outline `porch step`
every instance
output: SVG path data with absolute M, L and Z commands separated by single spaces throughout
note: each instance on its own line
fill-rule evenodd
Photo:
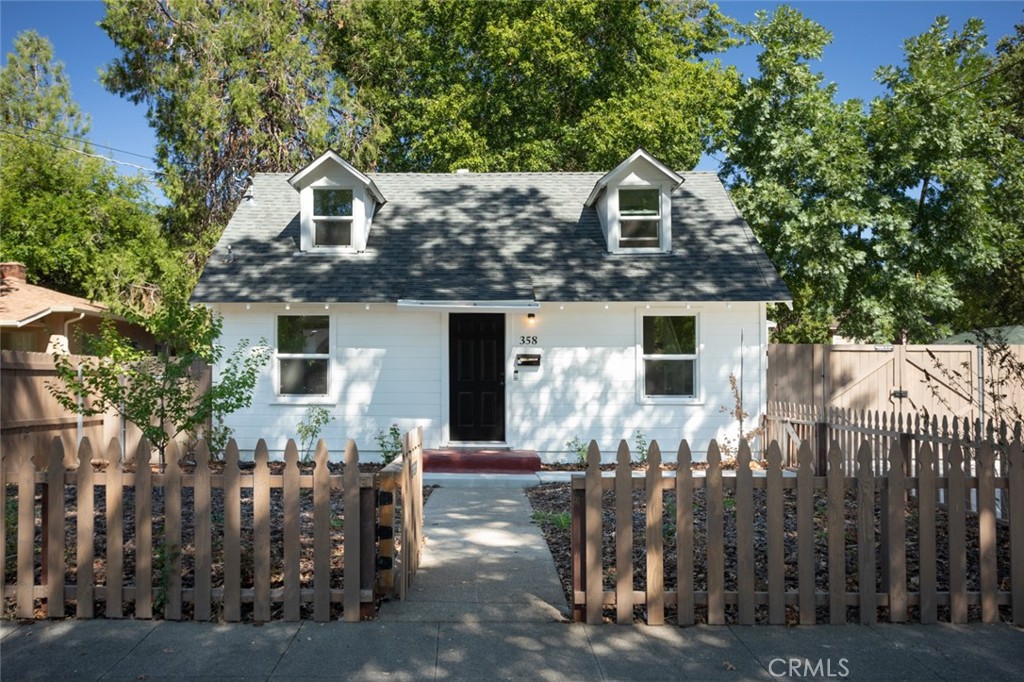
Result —
M 440 473 L 530 473 L 539 471 L 541 467 L 540 459 L 537 451 L 527 450 L 485 449 L 436 449 L 423 451 L 423 472 Z

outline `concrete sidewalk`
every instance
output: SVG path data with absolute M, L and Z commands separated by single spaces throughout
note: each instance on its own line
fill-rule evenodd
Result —
M 529 624 L 406 622 L 375 621 L 355 624 L 271 623 L 261 627 L 156 621 L 71 620 L 20 625 L 3 623 L 0 645 L 0 674 L 3 680 L 291 680 L 314 679 L 365 680 L 632 680 L 647 682 L 663 680 L 718 680 L 827 679 L 866 680 L 1024 680 L 1024 634 L 1006 625 L 912 625 L 785 627 L 695 627 L 691 628 L 540 623 Z M 793 660 L 800 674 L 786 675 Z
M 383 604 L 377 621 L 357 623 L 271 623 L 264 626 L 109 620 L 0 623 L 0 679 L 6 680 L 384 680 L 708 680 L 835 679 L 858 680 L 1024 680 L 1024 632 L 1007 625 L 910 625 L 786 627 L 663 627 L 567 624 L 561 621 L 566 605 L 552 561 L 538 527 L 530 523 L 530 507 L 520 486 L 435 489 L 425 508 L 427 541 L 419 573 L 408 601 Z

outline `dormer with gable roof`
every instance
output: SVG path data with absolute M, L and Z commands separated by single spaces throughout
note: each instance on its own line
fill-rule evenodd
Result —
M 628 254 L 667 253 L 671 251 L 672 236 L 671 193 L 683 182 L 683 178 L 656 159 L 642 148 L 638 148 L 634 153 L 598 181 L 586 201 L 586 206 L 595 206 L 605 238 L 608 252 Z
M 300 193 L 300 251 L 314 253 L 361 252 L 365 250 L 374 215 L 386 201 L 383 195 L 371 179 L 359 171 L 333 151 L 328 151 L 287 180 Z

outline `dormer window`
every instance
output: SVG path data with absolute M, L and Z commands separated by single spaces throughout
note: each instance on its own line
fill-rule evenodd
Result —
M 352 239 L 353 209 L 353 189 L 313 189 L 313 204 L 314 246 L 348 247 L 353 245 Z
M 620 189 L 618 195 L 620 223 L 619 247 L 624 249 L 639 248 L 658 248 L 660 243 L 661 211 L 661 191 L 656 188 Z
M 373 218 L 385 203 L 385 199 L 371 178 L 359 171 L 332 151 L 328 151 L 288 180 L 299 193 L 300 222 L 299 245 L 301 251 L 325 255 L 361 253 L 366 250 Z
M 683 178 L 642 149 L 638 149 L 614 169 L 599 179 L 584 204 L 595 208 L 606 241 L 608 253 L 620 253 L 640 256 L 670 252 L 672 245 L 672 192 L 683 182 Z

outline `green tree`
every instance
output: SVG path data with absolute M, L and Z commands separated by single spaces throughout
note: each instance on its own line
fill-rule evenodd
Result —
M 197 272 L 244 191 L 246 178 L 257 171 L 294 171 L 330 147 L 349 157 L 355 156 L 354 120 L 346 107 L 348 96 L 345 83 L 333 75 L 322 46 L 322 26 L 327 20 L 324 2 L 253 0 L 108 0 L 106 16 L 100 25 L 122 52 L 101 77 L 109 91 L 146 105 L 148 119 L 157 136 L 157 161 L 162 173 L 161 187 L 171 203 L 167 218 L 174 238 L 192 247 L 192 262 Z
M 1007 106 L 1005 80 L 996 71 L 996 62 L 986 50 L 987 40 L 981 19 L 969 19 L 960 31 L 951 31 L 947 17 L 939 16 L 927 31 L 904 42 L 905 64 L 880 68 L 876 75 L 888 92 L 872 102 L 867 134 L 871 163 L 874 219 L 870 235 L 865 235 L 867 254 L 864 277 L 866 295 L 850 302 L 849 327 L 857 336 L 927 341 L 949 333 L 967 293 L 999 266 L 1001 251 L 1015 230 L 1019 236 L 1021 194 L 1020 171 L 1006 164 L 1007 145 L 1013 144 L 1003 125 L 1013 114 Z M 1004 212 L 1012 205 L 1014 216 Z M 1011 155 L 1019 165 L 1020 154 Z
M 586 170 L 611 168 L 640 145 L 674 168 L 691 168 L 704 148 L 727 124 L 728 105 L 738 82 L 734 71 L 707 57 L 734 44 L 727 31 L 732 23 L 704 0 L 638 3 L 631 0 L 519 0 L 497 3 L 484 0 L 391 2 L 358 0 L 340 5 L 330 26 L 336 69 L 352 82 L 364 118 L 364 159 L 386 171 L 449 171 L 462 167 L 480 171 Z
M 951 32 L 947 19 L 939 17 L 928 31 L 905 42 L 905 64 L 880 68 L 876 74 L 887 91 L 866 109 L 859 101 L 836 102 L 835 85 L 826 85 L 806 62 L 820 58 L 831 37 L 824 29 L 785 5 L 771 15 L 762 12 L 744 31 L 752 43 L 762 46 L 758 76 L 744 85 L 735 114 L 734 132 L 724 147 L 730 158 L 722 170 L 737 202 L 795 296 L 794 311 L 776 310 L 783 341 L 826 342 L 830 325 L 838 322 L 841 334 L 878 342 L 932 341 L 957 327 L 970 327 L 999 318 L 985 301 L 994 290 L 979 283 L 1001 272 L 1007 286 L 1019 278 L 1021 214 L 1021 141 L 1007 122 L 1017 121 L 1005 78 L 987 52 L 982 22 L 970 19 L 960 32 Z
M 1019 324 L 1024 320 L 1024 226 L 1021 190 L 1024 185 L 1024 23 L 1016 25 L 1015 32 L 1002 38 L 997 45 L 996 75 L 1004 82 L 1003 97 L 1006 112 L 998 117 L 1002 132 L 999 146 L 990 150 L 990 157 L 1003 181 L 991 188 L 994 196 L 990 203 L 996 219 L 1001 226 L 999 262 L 984 275 L 960 291 L 964 304 L 954 318 L 954 331 Z
M 71 98 L 71 91 L 61 63 L 54 60 L 51 43 L 31 31 L 19 35 L 0 77 L 0 259 L 25 262 L 31 282 L 116 305 L 137 302 L 170 281 L 185 286 L 178 261 L 168 251 L 142 178 L 119 176 L 112 164 L 92 155 L 89 145 L 80 138 L 88 131 L 88 120 Z
M 778 305 L 774 311 L 780 340 L 791 342 L 828 342 L 832 323 L 841 318 L 848 300 L 853 273 L 864 258 L 860 234 L 871 223 L 864 192 L 868 182 L 868 160 L 863 131 L 865 117 L 859 102 L 836 103 L 836 84 L 825 84 L 822 74 L 813 72 L 808 62 L 820 59 L 832 36 L 829 31 L 785 5 L 772 14 L 759 12 L 755 21 L 742 30 L 748 41 L 763 48 L 758 58 L 759 74 L 743 85 L 734 116 L 733 134 L 724 147 L 728 157 L 720 172 L 733 197 L 794 296 L 793 311 Z
M 224 357 L 225 349 L 217 343 L 222 327 L 221 319 L 203 306 L 193 307 L 182 301 L 166 300 L 155 313 L 147 317 L 129 315 L 129 319 L 150 331 L 159 345 L 155 356 L 139 350 L 129 340 L 119 335 L 113 324 L 106 324 L 95 344 L 96 356 L 84 359 L 80 370 L 71 364 L 67 355 L 54 354 L 58 380 L 48 385 L 50 392 L 66 410 L 88 416 L 116 412 L 138 427 L 162 456 L 169 441 L 181 434 L 194 434 L 215 416 L 224 415 L 249 406 L 258 375 L 269 360 L 270 352 L 263 339 L 254 348 L 244 339 L 217 369 L 217 383 L 202 393 L 195 371 L 197 363 L 216 364 Z M 79 404 L 79 396 L 92 396 L 90 403 Z

